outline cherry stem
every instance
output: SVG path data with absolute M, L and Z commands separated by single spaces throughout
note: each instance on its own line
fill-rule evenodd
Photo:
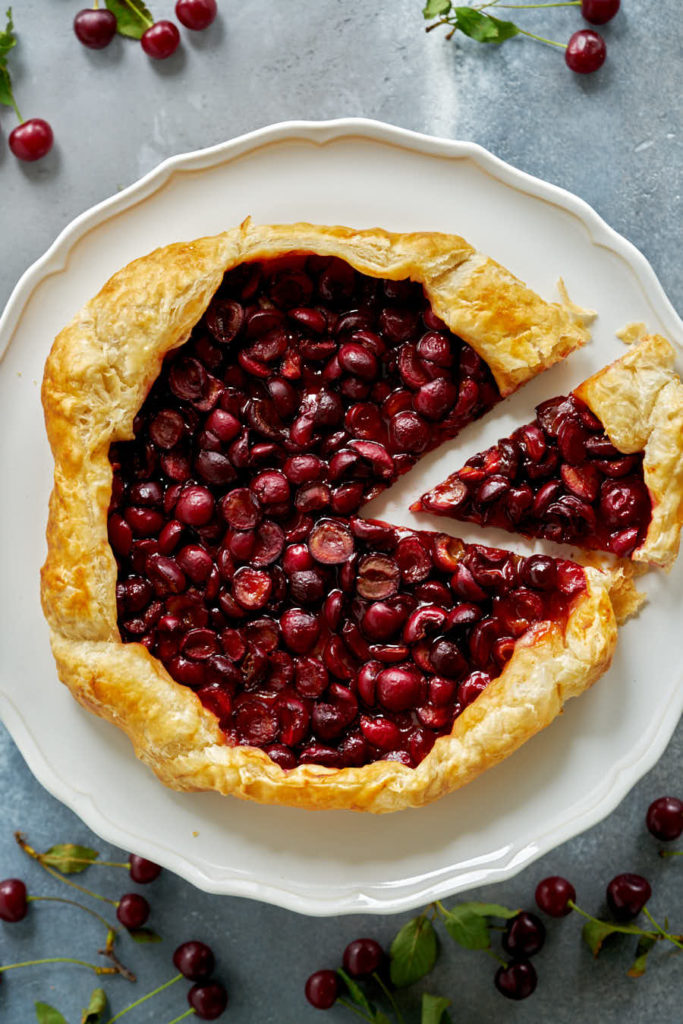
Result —
M 134 1009 L 162 991 L 170 987 L 178 981 L 182 979 L 183 975 L 179 973 L 168 981 L 139 999 L 120 1011 L 108 1020 L 105 1024 L 112 1024 L 130 1011 Z M 187 1013 L 182 1016 L 187 1016 Z
M 192 1015 L 195 1015 L 195 1010 L 191 1008 L 182 1014 L 173 1020 L 168 1023 L 170 1024 L 176 1024 Z
M 505 968 L 509 967 L 508 966 L 508 962 L 498 955 L 489 947 L 489 948 L 484 949 L 484 952 L 500 964 Z
M 663 929 L 652 916 L 647 907 L 643 907 L 643 913 L 652 924 L 662 937 L 666 939 L 678 948 L 683 950 L 683 944 L 672 935 Z
M 103 967 L 91 964 L 82 960 L 65 957 L 51 957 L 12 964 L 0 966 L 0 973 L 12 969 L 52 963 L 70 963 L 86 967 L 99 975 L 113 975 L 119 973 L 115 967 Z
M 336 1001 L 350 1010 L 370 1024 L 374 1024 L 374 1019 L 364 1013 L 351 1002 L 343 997 L 339 997 Z
M 79 885 L 67 878 L 61 873 L 55 870 L 45 863 L 42 854 L 40 854 L 28 844 L 22 834 L 18 830 L 15 834 L 15 840 L 24 852 L 32 858 L 36 860 L 45 871 L 53 877 L 88 896 L 108 903 L 117 908 L 118 902 Z
M 661 927 L 652 916 L 646 906 L 642 912 L 653 925 L 656 931 L 649 931 L 641 928 L 636 925 L 622 925 L 598 919 L 587 913 L 571 900 L 567 900 L 567 905 L 585 918 L 595 923 L 603 925 L 608 924 L 614 931 L 629 934 L 633 934 L 645 936 L 654 939 L 660 939 L 665 938 L 678 948 L 683 949 L 683 945 L 678 938 L 670 934 L 663 929 Z
M 116 935 L 116 931 L 106 919 L 90 908 L 76 901 L 65 898 L 50 896 L 37 896 L 29 895 L 26 902 L 57 902 L 77 907 L 90 915 L 99 921 L 106 927 L 108 931 Z
M 404 1018 L 396 1001 L 394 995 L 377 972 L 373 972 L 372 977 L 376 982 L 388 1000 L 396 1016 L 398 1024 L 405 1024 Z
M 659 856 L 663 858 L 683 856 L 683 851 L 659 850 Z
M 519 33 L 542 43 L 559 48 L 567 49 L 567 44 L 554 41 L 527 31 L 517 26 Z

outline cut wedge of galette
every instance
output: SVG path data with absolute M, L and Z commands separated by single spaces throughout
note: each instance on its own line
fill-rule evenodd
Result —
M 57 338 L 46 367 L 42 398 L 56 466 L 41 594 L 60 676 L 83 705 L 127 731 L 138 754 L 165 783 L 182 790 L 213 789 L 264 802 L 382 812 L 423 804 L 463 784 L 507 755 L 556 716 L 566 699 L 588 688 L 610 664 L 616 637 L 616 615 L 633 603 L 622 573 L 589 568 L 541 555 L 528 557 L 362 519 L 358 509 L 419 459 L 528 379 L 588 339 L 582 316 L 572 305 L 548 304 L 461 239 L 443 235 L 404 235 L 311 226 L 256 227 L 249 222 L 225 235 L 161 249 L 118 272 Z
M 411 508 L 586 548 L 606 551 L 638 561 L 668 567 L 677 555 L 683 518 L 683 386 L 673 370 L 674 354 L 670 343 L 658 336 L 645 336 L 629 352 L 566 395 L 547 400 L 537 407 L 535 418 L 492 447 L 468 459 L 464 467 L 424 495 Z

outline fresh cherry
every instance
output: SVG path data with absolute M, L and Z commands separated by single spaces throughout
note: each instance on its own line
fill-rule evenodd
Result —
M 358 978 L 368 977 L 378 970 L 384 959 L 384 950 L 378 942 L 370 938 L 362 938 L 353 941 L 347 945 L 343 955 L 343 967 L 351 977 Z
M 606 56 L 606 47 L 603 39 L 596 31 L 583 29 L 574 33 L 569 40 L 565 54 L 565 60 L 568 67 L 576 73 L 587 74 L 597 71 L 604 63 Z
M 620 8 L 620 0 L 581 0 L 581 11 L 584 18 L 593 24 L 599 25 L 604 24 L 611 20 L 618 12 Z
M 175 8 L 176 16 L 183 26 L 194 31 L 204 30 L 212 24 L 217 15 L 217 5 L 216 0 L 177 0 Z
M 142 927 L 146 922 L 150 913 L 150 906 L 147 900 L 137 893 L 130 893 L 122 896 L 118 904 L 116 912 L 117 917 L 121 924 L 128 929 L 137 929 Z
M 198 1017 L 203 1020 L 214 1020 L 222 1015 L 228 1005 L 228 995 L 224 986 L 216 981 L 193 986 L 188 993 L 188 1002 Z
M 74 30 L 77 37 L 82 44 L 91 49 L 103 49 L 111 43 L 117 31 L 117 23 L 115 15 L 111 11 L 104 9 L 83 9 L 77 13 L 74 19 Z
M 510 956 L 524 959 L 534 955 L 544 946 L 546 930 L 542 921 L 533 913 L 522 911 L 508 922 L 505 931 L 502 936 L 502 947 Z
M 134 854 L 130 854 L 129 859 L 129 867 L 131 880 L 139 884 L 147 884 L 152 882 L 160 875 L 162 868 L 153 862 Z
M 651 897 L 651 887 L 648 881 L 642 876 L 631 873 L 624 873 L 613 878 L 606 888 L 608 906 L 617 921 L 627 921 L 637 916 Z
M 23 919 L 26 915 L 28 907 L 26 886 L 21 879 L 11 878 L 0 882 L 0 919 L 10 923 L 15 923 Z
M 537 983 L 537 974 L 532 964 L 526 960 L 520 960 L 498 968 L 494 979 L 494 983 L 498 991 L 507 998 L 514 1000 L 522 1000 L 528 998 L 535 990 Z
M 316 1008 L 322 1010 L 329 1009 L 335 1002 L 339 993 L 339 979 L 334 970 L 325 969 L 316 972 L 309 977 L 305 986 L 305 995 L 310 1004 Z
M 189 980 L 198 981 L 209 978 L 214 970 L 215 960 L 213 952 L 209 946 L 199 941 L 193 940 L 181 944 L 175 951 L 173 955 L 173 963 L 180 973 Z
M 180 43 L 180 34 L 177 28 L 171 21 L 162 20 L 155 23 L 146 30 L 142 36 L 141 41 L 142 48 L 149 57 L 156 60 L 163 60 L 169 58 L 177 49 Z
M 572 909 L 567 902 L 576 900 L 576 892 L 574 886 L 567 880 L 560 876 L 551 876 L 542 880 L 537 886 L 535 893 L 536 902 L 539 908 L 550 916 L 559 918 L 570 914 Z
M 665 842 L 677 839 L 683 831 L 683 801 L 675 797 L 664 796 L 651 803 L 648 809 L 646 817 L 647 828 L 656 839 Z
M 32 162 L 45 157 L 52 147 L 54 139 L 53 131 L 48 122 L 40 118 L 34 118 L 23 122 L 12 130 L 9 136 L 9 145 L 12 152 L 17 158 L 25 162 Z

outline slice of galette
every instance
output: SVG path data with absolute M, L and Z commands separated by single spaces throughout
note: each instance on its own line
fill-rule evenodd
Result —
M 225 235 L 160 250 L 119 272 L 58 337 L 47 363 L 43 391 L 47 428 L 56 463 L 41 594 L 60 676 L 83 705 L 127 731 L 138 754 L 166 783 L 180 789 L 213 789 L 266 802 L 385 811 L 422 804 L 462 784 L 503 757 L 556 716 L 566 699 L 587 688 L 609 664 L 617 634 L 612 598 L 621 577 L 541 556 L 530 558 L 362 520 L 358 506 L 514 388 L 585 341 L 586 329 L 573 308 L 546 304 L 504 270 L 457 238 L 316 227 L 256 227 L 248 223 Z
M 586 548 L 606 551 L 668 568 L 677 555 L 683 518 L 683 386 L 673 370 L 674 352 L 669 342 L 658 336 L 645 336 L 622 357 L 578 386 L 571 394 L 550 399 L 537 407 L 535 420 L 518 429 L 486 451 L 471 457 L 463 467 L 412 505 L 413 511 L 426 511 Z

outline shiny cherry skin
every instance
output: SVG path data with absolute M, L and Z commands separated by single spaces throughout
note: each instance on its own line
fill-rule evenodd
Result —
M 667 842 L 677 839 L 683 831 L 683 801 L 675 797 L 665 796 L 652 802 L 647 810 L 646 821 L 647 827 L 651 834 L 660 841 Z
M 129 859 L 129 867 L 131 880 L 139 884 L 147 884 L 152 882 L 160 875 L 162 868 L 153 862 L 134 854 L 130 854 Z
M 108 46 L 115 36 L 117 29 L 116 17 L 111 11 L 104 9 L 89 9 L 85 8 L 76 14 L 74 20 L 74 30 L 77 37 L 84 46 L 93 49 L 102 49 Z
M 173 963 L 180 973 L 189 980 L 200 981 L 209 978 L 213 972 L 215 964 L 214 954 L 210 947 L 203 942 L 192 940 L 179 945 L 173 955 Z
M 508 922 L 506 929 L 502 936 L 502 946 L 506 953 L 513 957 L 525 959 L 538 953 L 544 944 L 546 935 L 545 926 L 538 916 L 529 912 L 522 911 Z
M 380 944 L 371 938 L 362 938 L 353 941 L 347 945 L 343 955 L 343 967 L 351 977 L 358 978 L 368 977 L 379 969 L 384 959 L 384 951 Z
M 607 901 L 612 915 L 619 921 L 628 921 L 637 916 L 650 898 L 652 893 L 649 882 L 642 876 L 631 873 L 624 873 L 613 878 L 606 888 Z
M 532 964 L 526 960 L 519 960 L 498 968 L 494 978 L 494 984 L 498 991 L 507 998 L 518 1001 L 528 998 L 535 990 L 537 983 L 537 974 Z
M 51 149 L 54 141 L 54 137 L 52 129 L 48 122 L 40 118 L 33 118 L 22 123 L 13 129 L 9 136 L 9 145 L 12 152 L 17 158 L 25 162 L 33 162 L 43 158 Z
M 305 986 L 305 992 L 306 998 L 311 1005 L 318 1009 L 329 1009 L 335 1002 L 339 993 L 339 979 L 334 970 L 325 969 L 316 972 L 309 977 Z
M 217 5 L 216 0 L 177 0 L 175 11 L 176 16 L 183 26 L 193 31 L 201 31 L 207 29 L 214 21 L 217 15 Z
M 572 908 L 568 905 L 568 901 L 576 902 L 576 892 L 574 886 L 567 880 L 560 876 L 549 876 L 541 881 L 537 886 L 535 893 L 536 902 L 539 908 L 550 916 L 559 918 L 571 914 Z
M 569 40 L 565 54 L 565 60 L 568 67 L 577 74 L 588 74 L 597 71 L 603 64 L 606 58 L 606 46 L 604 40 L 598 33 L 591 30 L 583 29 L 573 34 Z
M 122 896 L 117 906 L 116 915 L 121 924 L 128 929 L 137 929 L 142 927 L 146 922 L 150 913 L 150 906 L 147 900 L 137 893 L 130 893 Z
M 188 1002 L 200 1020 L 215 1020 L 223 1014 L 228 1004 L 228 995 L 224 986 L 216 981 L 193 986 L 188 993 Z
M 170 21 L 163 20 L 155 23 L 146 30 L 141 39 L 142 48 L 149 57 L 155 60 L 165 60 L 174 54 L 180 43 L 180 34 L 178 28 Z
M 23 919 L 26 915 L 28 907 L 26 885 L 21 879 L 11 878 L 0 882 L 0 920 L 10 923 L 15 923 Z
M 617 14 L 620 8 L 620 0 L 582 0 L 581 5 L 581 13 L 585 19 L 593 24 L 600 25 L 607 23 Z

